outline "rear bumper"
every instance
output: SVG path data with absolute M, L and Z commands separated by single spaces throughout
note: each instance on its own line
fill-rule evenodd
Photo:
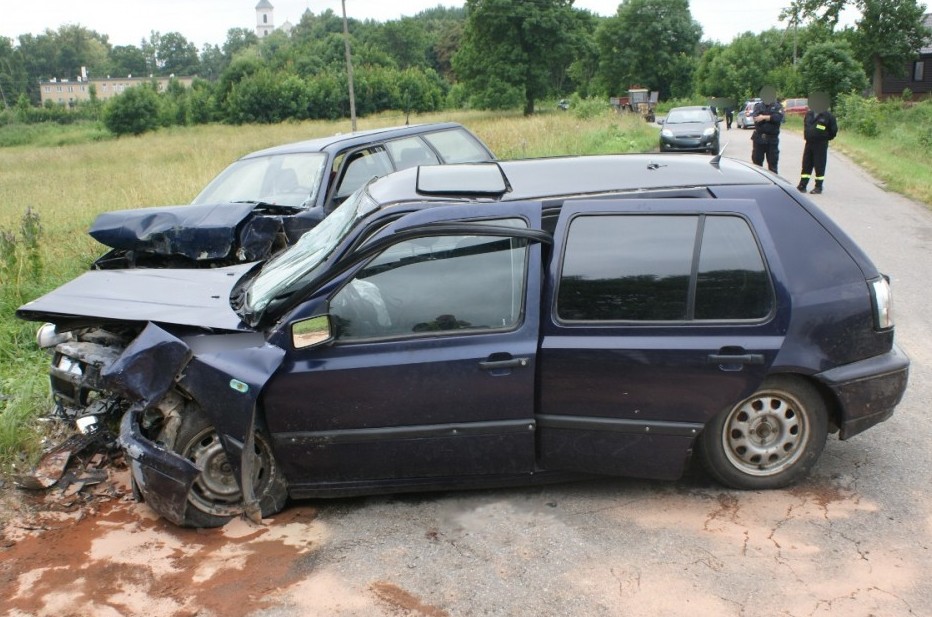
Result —
M 839 404 L 840 414 L 839 422 L 841 440 L 847 439 L 889 418 L 905 392 L 908 379 L 909 359 L 895 344 L 892 349 L 885 354 L 838 367 L 814 376 L 833 392 Z
M 121 423 L 119 441 L 126 457 L 136 487 L 148 505 L 160 515 L 178 525 L 183 525 L 188 494 L 199 472 L 196 466 L 186 459 L 160 446 L 143 436 L 139 429 L 140 408 L 132 408 L 123 416 Z

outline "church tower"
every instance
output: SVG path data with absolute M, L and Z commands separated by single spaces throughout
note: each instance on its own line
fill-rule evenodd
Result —
M 256 34 L 260 39 L 268 35 L 274 31 L 273 12 L 273 7 L 269 0 L 260 0 L 256 7 L 257 24 L 256 29 Z

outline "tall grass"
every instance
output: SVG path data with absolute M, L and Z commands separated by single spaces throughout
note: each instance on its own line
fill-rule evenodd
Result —
M 14 318 L 15 308 L 85 271 L 104 249 L 85 233 L 91 223 L 100 212 L 148 206 L 189 203 L 202 187 L 231 161 L 247 153 L 273 145 L 351 131 L 349 120 L 333 122 L 309 122 L 254 126 L 202 126 L 163 130 L 137 137 L 102 139 L 93 126 L 45 127 L 30 135 L 12 136 L 13 126 L 3 128 L 0 144 L 23 144 L 0 148 L 0 265 L 0 312 L 0 470 L 8 470 L 13 463 L 26 464 L 36 456 L 41 431 L 35 420 L 50 409 L 47 374 L 48 356 L 35 348 L 34 335 L 37 325 Z M 484 140 L 500 159 L 552 155 L 644 151 L 656 148 L 657 128 L 633 116 L 620 116 L 607 111 L 582 118 L 571 111 L 545 113 L 526 118 L 517 113 L 456 112 L 411 117 L 411 123 L 451 120 L 463 123 Z M 404 115 L 387 113 L 358 120 L 359 130 L 405 124 Z
M 881 101 L 848 95 L 840 100 L 837 112 L 840 129 L 838 137 L 833 143 L 833 147 L 846 154 L 884 183 L 887 188 L 927 204 L 932 204 L 932 158 L 928 154 L 932 147 L 932 99 L 927 98 L 917 103 L 895 98 Z

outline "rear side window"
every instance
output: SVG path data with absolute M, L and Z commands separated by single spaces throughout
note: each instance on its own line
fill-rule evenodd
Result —
M 477 162 L 491 160 L 485 148 L 468 131 L 456 129 L 422 135 L 437 151 L 446 164 Z
M 386 146 L 395 163 L 396 170 L 400 170 L 422 165 L 431 165 L 438 164 L 439 160 L 426 144 L 416 137 L 410 137 L 387 142 Z
M 557 299 L 557 316 L 564 321 L 637 321 L 758 320 L 769 316 L 773 305 L 771 286 L 757 243 L 747 222 L 741 217 L 726 215 L 602 215 L 577 217 L 570 223 Z

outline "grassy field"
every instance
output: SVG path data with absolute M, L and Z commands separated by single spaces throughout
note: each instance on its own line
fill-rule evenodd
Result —
M 89 225 L 100 212 L 148 206 L 188 203 L 212 177 L 239 156 L 269 146 L 348 131 L 352 128 L 348 121 L 292 123 L 269 126 L 206 126 L 166 130 L 138 137 L 104 140 L 88 129 L 61 128 L 62 135 L 54 136 L 46 126 L 37 145 L 0 148 L 0 473 L 9 472 L 11 465 L 28 465 L 36 456 L 44 426 L 35 421 L 49 410 L 47 371 L 48 357 L 36 349 L 34 338 L 37 325 L 15 319 L 15 308 L 85 271 L 104 248 L 86 234 Z M 519 114 L 460 112 L 412 117 L 411 123 L 451 120 L 461 122 L 481 137 L 500 158 L 522 158 L 548 155 L 648 151 L 656 148 L 658 128 L 637 118 L 607 113 L 581 120 L 572 113 L 552 112 L 526 118 Z M 404 124 L 403 115 L 387 114 L 358 120 L 359 130 Z
M 212 177 L 238 156 L 269 146 L 351 130 L 348 121 L 292 123 L 269 126 L 203 126 L 165 130 L 138 137 L 111 139 L 91 127 L 25 129 L 37 133 L 18 141 L 7 136 L 1 143 L 33 143 L 0 148 L 0 478 L 14 466 L 28 466 L 38 452 L 43 425 L 36 420 L 50 409 L 46 369 L 49 357 L 37 350 L 33 339 L 37 324 L 15 319 L 15 308 L 83 272 L 104 249 L 85 233 L 90 223 L 101 211 L 188 203 Z M 453 120 L 468 126 L 502 159 L 556 155 L 656 151 L 658 127 L 633 116 L 620 116 L 607 111 L 584 120 L 572 112 L 550 112 L 527 118 L 517 113 L 452 112 L 413 117 L 411 123 Z M 868 139 L 844 130 L 831 146 L 849 155 L 894 190 L 932 205 L 932 160 L 916 140 L 903 137 L 916 128 L 906 121 L 890 125 L 880 136 Z M 405 124 L 401 114 L 385 114 L 359 120 L 358 129 Z M 801 121 L 789 120 L 786 130 L 801 130 Z

